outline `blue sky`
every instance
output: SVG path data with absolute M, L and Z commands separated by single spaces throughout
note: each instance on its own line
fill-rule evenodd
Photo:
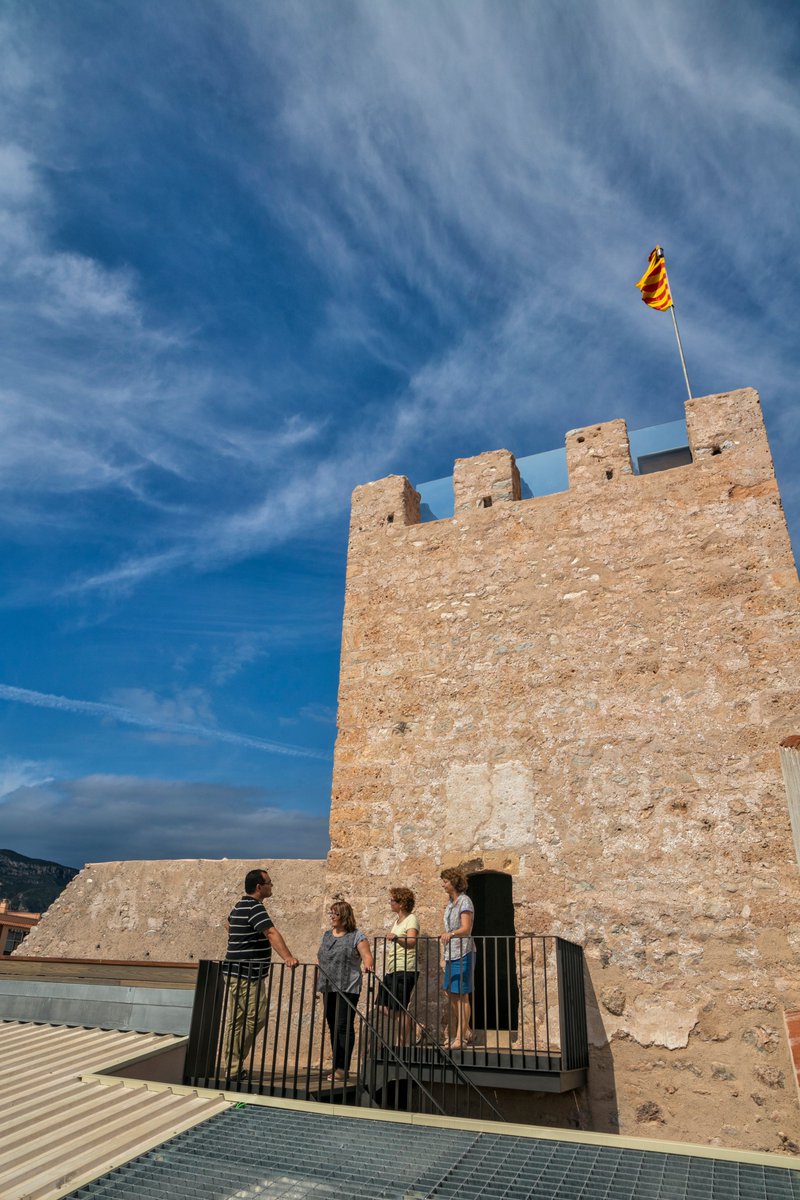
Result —
M 695 395 L 754 385 L 761 392 L 791 533 L 800 534 L 797 301 L 800 120 L 797 6 L 766 2 L 381 0 L 286 3 L 282 0 L 29 0 L 0 7 L 0 323 L 0 563 L 0 845 L 71 864 L 128 857 L 319 856 L 326 848 L 349 498 L 354 485 L 397 471 L 418 483 L 450 474 L 453 458 L 503 446 L 521 456 L 562 445 L 565 429 L 624 416 L 631 429 L 681 418 L 684 392 L 669 316 L 645 308 L 634 286 L 656 241 L 664 245 Z

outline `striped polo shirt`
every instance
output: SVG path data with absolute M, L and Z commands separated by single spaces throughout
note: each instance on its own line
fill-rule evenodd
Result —
M 274 925 L 262 902 L 245 894 L 236 904 L 229 914 L 229 931 L 226 963 L 238 964 L 238 970 L 229 973 L 245 975 L 264 973 L 271 963 L 272 947 L 265 933 Z

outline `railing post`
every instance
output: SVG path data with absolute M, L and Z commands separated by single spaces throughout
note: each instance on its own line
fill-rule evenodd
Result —
M 583 948 L 557 936 L 556 946 L 557 974 L 561 1055 L 561 1071 L 588 1068 L 588 1042 L 583 965 Z
M 221 1018 L 224 1006 L 224 995 L 223 982 L 218 963 L 201 959 L 198 965 L 198 972 L 184 1070 L 184 1082 L 198 1086 L 199 1079 L 212 1080 L 217 1074 L 217 1047 L 221 1032 Z

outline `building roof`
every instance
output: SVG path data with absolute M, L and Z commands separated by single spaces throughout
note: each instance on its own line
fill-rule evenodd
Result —
M 3 1021 L 0 1025 L 0 1095 L 3 1109 L 0 1118 L 0 1195 L 5 1200 L 55 1200 L 81 1184 L 229 1107 L 223 1097 L 175 1094 L 170 1091 L 81 1081 L 82 1073 L 118 1068 L 158 1050 L 181 1045 L 184 1039 L 178 1037 Z
M 532 1196 L 553 1200 L 800 1200 L 800 1172 L 797 1161 L 772 1155 L 652 1142 L 624 1137 L 361 1110 L 349 1112 L 292 1100 L 231 1097 L 129 1078 L 88 1077 L 90 1072 L 114 1072 L 155 1054 L 182 1046 L 185 1039 L 173 1036 L 0 1022 L 0 1093 L 4 1102 L 0 1124 L 0 1194 L 4 1200 L 209 1200 L 281 1197 L 293 1200 L 346 1196 L 352 1200 L 411 1197 L 421 1200 L 519 1200 Z
M 523 1136 L 466 1123 L 428 1118 L 411 1124 L 389 1119 L 364 1119 L 246 1104 L 227 1111 L 72 1194 L 70 1200 L 217 1200 L 224 1198 L 304 1200 L 345 1197 L 349 1200 L 529 1200 L 696 1200 L 799 1200 L 800 1171 L 759 1162 L 661 1152 L 617 1138 L 601 1139 L 556 1131 L 544 1136 Z
M 40 913 L 23 912 L 12 910 L 2 907 L 2 902 L 0 902 L 0 926 L 15 928 L 19 928 L 30 929 L 38 923 L 40 919 Z

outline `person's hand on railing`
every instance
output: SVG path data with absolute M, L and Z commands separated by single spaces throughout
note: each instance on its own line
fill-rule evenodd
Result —
M 299 965 L 299 960 L 292 954 L 279 931 L 274 926 L 270 926 L 266 931 L 266 935 L 273 949 L 282 959 L 286 966 L 293 970 Z
M 356 948 L 361 960 L 361 967 L 362 973 L 374 973 L 374 965 L 372 953 L 368 941 L 365 939 L 358 943 Z

